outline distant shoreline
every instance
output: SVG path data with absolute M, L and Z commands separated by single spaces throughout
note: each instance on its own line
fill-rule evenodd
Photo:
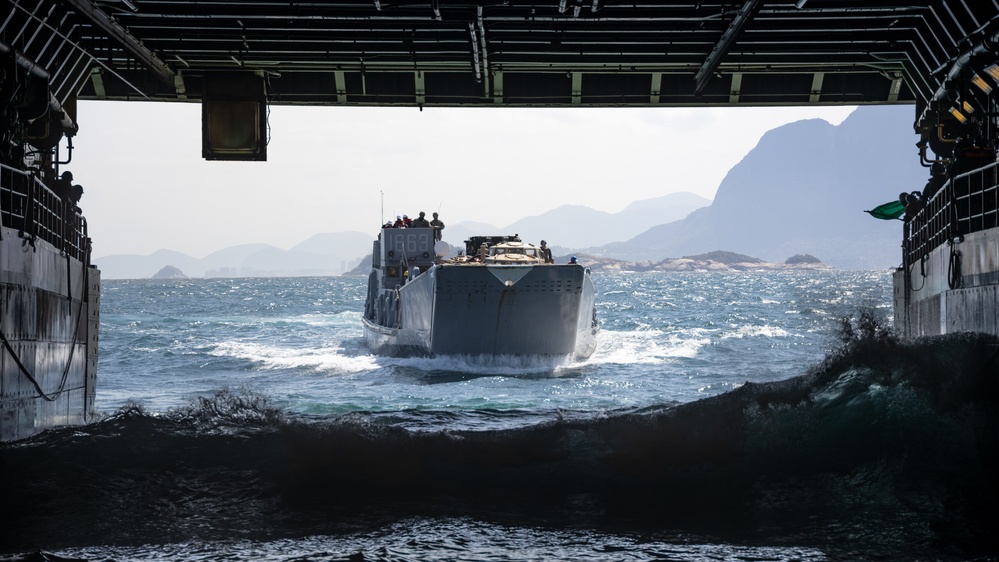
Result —
M 636 262 L 607 258 L 580 253 L 575 254 L 580 264 L 596 272 L 633 272 L 638 273 L 652 271 L 675 272 L 734 272 L 799 270 L 804 271 L 831 271 L 835 268 L 808 254 L 794 255 L 781 263 L 774 263 L 736 253 L 723 251 L 714 251 L 706 254 L 654 261 L 650 260 Z M 371 260 L 369 255 L 355 268 L 342 276 L 363 276 L 369 273 Z M 556 257 L 556 263 L 567 263 L 569 255 Z
M 594 271 L 611 273 L 616 272 L 639 273 L 652 271 L 671 272 L 693 272 L 697 273 L 720 272 L 792 271 L 833 271 L 837 269 L 827 264 L 794 264 L 761 262 L 748 264 L 744 263 L 726 264 L 711 260 L 699 261 L 682 258 L 664 260 L 659 262 L 626 262 L 606 263 L 601 259 L 596 263 L 590 264 L 584 259 L 580 259 L 580 263 Z

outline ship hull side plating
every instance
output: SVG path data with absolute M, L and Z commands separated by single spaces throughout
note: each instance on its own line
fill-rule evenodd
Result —
M 48 428 L 85 423 L 93 417 L 96 386 L 100 285 L 100 271 L 76 259 L 68 257 L 47 242 L 37 238 L 32 245 L 14 229 L 3 227 L 0 242 L 0 329 L 3 341 L 0 350 L 0 440 L 9 441 L 28 437 Z
M 937 335 L 963 331 L 971 331 L 999 335 L 999 227 L 965 235 L 957 243 L 934 248 L 922 261 L 896 271 L 894 275 L 895 326 L 904 334 L 912 337 Z

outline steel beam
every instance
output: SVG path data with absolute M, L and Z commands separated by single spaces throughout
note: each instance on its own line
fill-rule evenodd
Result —
M 720 64 L 722 57 L 726 54 L 751 18 L 755 10 L 759 0 L 747 0 L 744 4 L 700 68 L 695 76 L 695 93 L 699 95 L 705 89 L 713 74 Z
M 64 0 L 84 15 L 97 27 L 122 44 L 126 50 L 144 64 L 157 79 L 166 84 L 174 86 L 175 73 L 167 64 L 150 51 L 137 39 L 102 11 L 96 8 L 95 4 L 86 0 Z

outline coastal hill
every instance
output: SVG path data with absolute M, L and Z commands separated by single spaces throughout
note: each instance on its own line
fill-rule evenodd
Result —
M 700 253 L 719 248 L 772 260 L 798 253 L 821 255 L 828 264 L 841 269 L 886 269 L 899 264 L 902 222 L 875 220 L 862 211 L 896 199 L 899 193 L 923 188 L 929 173 L 921 166 L 914 146 L 917 139 L 911 128 L 913 109 L 908 106 L 892 107 L 860 107 L 838 126 L 816 119 L 794 122 L 767 132 L 753 150 L 725 176 L 711 205 L 693 212 L 684 219 L 654 227 L 629 240 L 586 249 L 579 252 L 627 260 L 659 259 L 671 256 Z

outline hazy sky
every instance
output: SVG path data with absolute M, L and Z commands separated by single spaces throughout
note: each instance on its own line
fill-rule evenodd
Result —
M 375 235 L 380 223 L 399 214 L 439 211 L 446 224 L 473 220 L 502 228 L 521 218 L 536 215 L 568 203 L 613 213 L 633 202 L 684 190 L 712 199 L 725 174 L 753 148 L 766 131 L 796 120 L 818 117 L 838 125 L 854 107 L 581 109 L 435 108 L 272 107 L 269 116 L 270 137 L 267 162 L 216 162 L 201 159 L 201 105 L 194 103 L 80 102 L 72 161 L 64 166 L 86 190 L 81 205 L 87 218 L 96 257 L 125 253 L 148 254 L 165 247 L 199 258 L 225 247 L 248 243 L 265 243 L 287 249 L 319 233 L 355 230 Z

